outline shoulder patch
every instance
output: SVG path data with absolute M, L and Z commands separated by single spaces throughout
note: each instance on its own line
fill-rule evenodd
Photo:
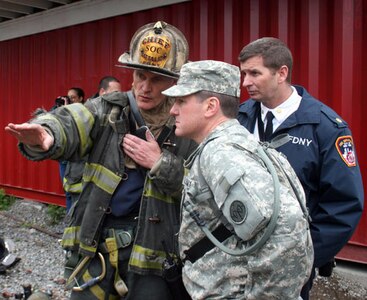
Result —
M 335 146 L 340 156 L 349 168 L 350 167 L 356 166 L 356 160 L 354 146 L 352 136 L 348 135 L 349 136 L 342 136 L 338 137 L 335 143 Z
M 230 216 L 232 220 L 235 224 L 241 224 L 246 220 L 247 216 L 247 209 L 245 205 L 241 201 L 237 200 L 236 200 L 231 203 L 229 211 L 230 211 Z

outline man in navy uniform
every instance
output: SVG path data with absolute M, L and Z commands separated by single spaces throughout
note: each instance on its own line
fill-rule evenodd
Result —
M 334 264 L 334 257 L 350 239 L 358 223 L 362 213 L 364 200 L 363 185 L 356 155 L 352 135 L 347 123 L 333 110 L 310 95 L 303 87 L 291 85 L 291 76 L 293 61 L 291 52 L 283 42 L 275 38 L 267 37 L 256 40 L 244 47 L 239 55 L 240 67 L 243 78 L 243 86 L 252 98 L 241 104 L 238 117 L 239 122 L 261 140 L 270 140 L 283 133 L 288 133 L 291 141 L 276 149 L 285 154 L 300 179 L 306 194 L 307 204 L 311 218 L 311 231 L 315 253 L 314 268 L 318 268 L 320 275 L 331 275 L 331 271 Z M 315 269 L 308 282 L 304 287 L 301 295 L 303 299 L 308 299 L 315 273 Z

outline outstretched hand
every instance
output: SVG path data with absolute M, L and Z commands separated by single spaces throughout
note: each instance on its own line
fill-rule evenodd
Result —
M 9 123 L 4 130 L 13 136 L 20 142 L 26 145 L 32 146 L 36 146 L 40 147 L 43 151 L 48 151 L 54 142 L 53 138 L 41 125 L 37 124 L 32 124 L 28 123 L 18 124 Z
M 149 130 L 145 132 L 146 137 L 146 141 L 138 137 L 131 134 L 126 134 L 123 140 L 122 144 L 124 152 L 138 164 L 144 168 L 151 169 L 158 160 L 161 154 L 161 150 L 158 144 Z

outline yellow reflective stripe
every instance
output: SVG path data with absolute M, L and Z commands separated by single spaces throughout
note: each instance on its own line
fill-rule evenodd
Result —
M 80 242 L 80 238 L 79 236 L 80 230 L 80 226 L 77 226 L 73 227 L 68 227 L 64 229 L 64 233 L 61 241 L 61 245 L 63 248 L 68 247 L 72 247 L 79 244 L 79 248 L 83 249 L 88 252 L 92 254 L 96 252 L 96 248 L 86 245 L 85 244 Z
M 149 197 L 169 203 L 174 204 L 175 202 L 175 200 L 171 197 L 166 194 L 161 193 L 154 188 L 153 185 L 152 179 L 151 179 L 148 177 L 147 177 L 144 189 L 144 196 Z
M 72 115 L 78 129 L 80 140 L 80 146 L 81 144 L 80 151 L 81 151 L 80 156 L 84 156 L 86 154 L 86 150 L 92 145 L 92 141 L 89 137 L 89 134 L 93 127 L 94 123 L 94 118 L 92 114 L 83 104 L 79 103 L 68 105 L 64 107 L 70 112 L 71 116 Z
M 85 243 L 80 242 L 80 246 L 79 244 L 80 249 L 82 249 L 91 253 L 95 253 L 96 252 L 96 248 L 94 247 L 89 246 L 84 244 Z
M 156 269 L 161 270 L 163 261 L 166 257 L 165 253 L 166 252 L 149 249 L 138 245 L 134 245 L 133 248 L 129 263 L 130 265 L 146 269 Z M 154 261 L 147 261 L 147 257 L 148 257 L 151 256 L 156 257 Z
M 96 299 L 105 299 L 105 293 L 101 287 L 97 284 L 95 284 L 89 288 L 92 294 L 98 298 Z M 86 270 L 82 277 L 82 278 L 84 282 L 85 283 L 93 279 L 93 278 L 89 272 L 90 271 Z
M 55 121 L 60 129 L 61 129 L 59 133 L 60 133 L 61 138 L 60 145 L 61 151 L 57 151 L 63 153 L 64 153 L 66 146 L 66 136 L 65 131 L 64 131 L 62 126 L 58 119 L 53 115 L 51 114 L 47 114 L 43 115 L 40 115 L 38 118 L 38 120 L 43 120 L 47 121 L 48 120 Z
M 85 165 L 83 179 L 84 182 L 92 182 L 107 193 L 112 195 L 120 181 L 121 181 L 121 177 L 115 174 L 111 171 L 103 166 L 99 164 L 91 163 L 93 164 L 86 163 Z
M 80 226 L 76 226 L 74 227 L 68 227 L 64 229 L 63 238 L 62 236 L 61 246 L 64 247 L 71 247 L 75 245 L 78 245 L 80 242 L 79 236 Z
M 68 184 L 66 179 L 64 177 L 64 182 L 63 187 L 66 192 L 77 193 L 81 193 L 82 189 L 82 184 L 81 182 L 73 184 Z

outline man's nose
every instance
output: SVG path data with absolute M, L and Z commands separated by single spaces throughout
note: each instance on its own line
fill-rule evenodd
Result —
M 149 80 L 145 80 L 142 84 L 142 88 L 144 92 L 150 91 L 151 90 L 151 86 L 152 86 L 150 81 Z
M 175 102 L 170 110 L 170 115 L 175 116 L 177 115 L 176 103 L 175 105 Z
M 243 87 L 247 87 L 251 85 L 252 85 L 252 81 L 251 81 L 249 76 L 244 75 L 243 78 L 242 85 Z

